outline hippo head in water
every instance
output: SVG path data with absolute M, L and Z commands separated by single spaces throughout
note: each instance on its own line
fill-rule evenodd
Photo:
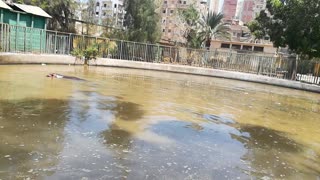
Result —
M 54 74 L 56 73 L 51 73 L 47 75 L 45 76 L 47 77 L 54 77 Z
M 62 78 L 65 76 L 54 73 L 50 73 L 52 74 L 49 74 L 45 77 L 58 78 Z

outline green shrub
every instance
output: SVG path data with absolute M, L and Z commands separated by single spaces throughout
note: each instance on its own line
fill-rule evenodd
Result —
M 75 49 L 71 52 L 72 57 L 73 56 L 77 58 L 75 59 L 82 59 L 84 55 L 83 52 L 83 50 L 77 48 Z
M 79 48 L 74 49 L 71 54 L 77 59 L 75 60 L 83 60 L 84 58 L 84 64 L 87 65 L 88 65 L 90 60 L 96 59 L 98 55 L 98 50 L 97 45 L 90 45 L 90 46 L 83 50 Z
M 97 45 L 92 45 L 90 46 L 83 51 L 84 60 L 85 60 L 84 64 L 87 65 L 88 65 L 90 60 L 95 60 L 97 58 L 98 54 L 98 50 Z

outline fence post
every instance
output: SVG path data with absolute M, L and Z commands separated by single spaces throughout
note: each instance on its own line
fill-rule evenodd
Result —
M 134 41 L 133 48 L 133 52 L 132 59 L 134 62 L 135 53 L 135 49 L 136 43 Z
M 24 52 L 26 52 L 26 35 L 27 27 L 24 27 Z
M 17 41 L 18 43 L 17 38 L 18 34 L 17 36 L 18 32 L 17 34 L 18 30 L 18 26 L 15 26 L 15 31 L 16 29 L 15 34 L 15 52 L 17 52 Z
M 120 61 L 122 58 L 122 50 L 123 40 L 121 40 L 120 43 Z
M 4 26 L 1 22 L 0 24 L 0 28 L 1 26 L 0 33 L 1 33 L 0 36 L 0 51 L 3 51 L 4 45 L 3 46 L 4 42 L 3 35 L 4 32 L 3 27 Z M 1 10 L 2 12 L 2 9 Z
M 42 54 L 42 28 L 40 31 L 40 54 Z
M 171 63 L 172 59 L 171 61 L 172 55 L 172 47 L 170 45 L 169 50 L 169 63 Z
M 11 34 L 10 31 L 11 33 L 10 28 L 12 28 L 8 25 L 5 25 L 5 29 L 6 33 L 5 31 L 6 41 L 6 52 L 9 52 L 11 48 L 10 47 Z
M 144 62 L 147 62 L 147 54 L 148 44 L 146 43 L 145 51 Z
M 78 45 L 81 50 L 84 50 L 85 48 L 84 35 L 82 35 L 81 38 L 80 44 Z
M 72 34 L 70 32 L 69 37 L 69 46 L 68 44 L 69 48 L 69 54 L 71 54 L 71 40 Z
M 290 78 L 293 80 L 296 80 L 297 79 L 298 69 L 298 65 L 300 57 L 297 53 L 295 60 L 294 74 L 293 72 L 294 77 Z
M 32 41 L 33 39 L 32 32 L 33 32 L 31 28 L 30 30 L 30 45 L 31 51 L 33 49 L 33 45 Z
M 158 43 L 157 48 L 157 63 L 160 63 L 161 61 L 160 47 Z
M 57 54 L 57 31 L 55 31 L 55 41 L 54 50 L 54 54 Z
M 205 62 L 203 63 L 204 67 L 207 67 L 209 63 L 209 56 L 210 50 L 207 50 L 206 48 L 205 53 Z

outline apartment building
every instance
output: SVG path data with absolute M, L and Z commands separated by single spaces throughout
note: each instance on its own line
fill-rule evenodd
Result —
M 239 18 L 243 23 L 247 23 L 255 19 L 260 12 L 262 10 L 266 8 L 266 0 L 243 0 L 242 6 L 240 7 L 241 11 L 239 17 Z
M 172 44 L 177 43 L 185 43 L 184 33 L 186 28 L 179 14 L 180 9 L 181 10 L 186 9 L 190 6 L 193 6 L 200 12 L 204 15 L 205 15 L 209 12 L 208 4 L 207 0 L 163 0 L 163 2 L 161 10 L 161 27 L 162 31 L 161 42 L 166 43 Z
M 227 21 L 232 21 L 232 19 L 234 19 L 236 15 L 236 12 L 237 8 L 238 0 L 224 0 L 223 9 L 222 7 L 222 12 L 224 15 L 224 20 Z
M 220 9 L 220 0 L 208 0 L 209 13 L 210 12 L 219 13 Z
M 243 0 L 238 0 L 238 4 L 237 5 L 235 19 L 239 20 L 242 14 L 243 4 Z
M 125 12 L 124 8 L 124 4 L 123 0 L 96 0 L 95 7 L 95 14 L 99 24 L 103 23 L 117 27 L 123 27 L 124 18 Z
M 266 9 L 266 0 L 255 0 L 255 3 L 253 9 L 253 19 L 255 19 L 260 12 L 261 11 L 265 9 Z
M 253 20 L 254 11 L 255 1 L 253 0 L 244 0 L 242 7 L 242 11 L 241 14 L 240 19 L 243 23 L 247 23 Z

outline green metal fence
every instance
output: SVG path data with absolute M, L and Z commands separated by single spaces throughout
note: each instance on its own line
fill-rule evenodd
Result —
M 295 56 L 290 56 L 250 52 L 241 52 L 230 49 L 216 49 L 212 50 L 196 49 L 191 49 L 183 47 L 167 46 L 134 42 L 119 40 L 66 33 L 26 27 L 7 25 L 9 24 L 0 24 L 0 48 L 2 52 L 29 53 L 54 54 L 59 54 L 70 55 L 73 50 L 78 48 L 83 49 L 93 44 L 97 44 L 100 57 L 123 60 L 138 61 L 154 63 L 163 63 L 184 65 L 235 71 L 267 76 L 278 78 L 302 81 L 315 84 L 320 84 L 319 71 L 320 66 L 316 66 L 316 64 L 311 64 L 307 74 L 305 69 L 301 69 Z M 113 44 L 115 45 L 111 48 L 105 44 Z

